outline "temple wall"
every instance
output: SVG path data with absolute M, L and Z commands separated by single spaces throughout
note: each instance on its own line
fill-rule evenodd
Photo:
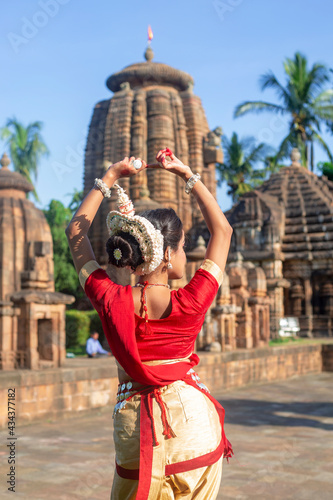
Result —
M 0 373 L 0 394 L 2 409 L 0 413 L 0 428 L 7 427 L 7 394 L 9 388 L 16 388 L 16 415 L 18 425 L 49 418 L 66 418 L 75 416 L 76 412 L 83 412 L 110 406 L 110 419 L 118 384 L 117 373 L 114 359 L 100 359 L 95 362 L 86 358 L 67 359 L 64 368 L 41 370 L 17 370 L 13 372 L 4 371 Z M 217 391 L 231 389 L 253 383 L 261 383 L 282 380 L 311 373 L 319 373 L 324 370 L 333 371 L 333 342 L 314 342 L 304 345 L 295 345 L 283 347 L 270 347 L 240 350 L 215 354 L 200 352 L 200 363 L 196 371 L 213 394 Z

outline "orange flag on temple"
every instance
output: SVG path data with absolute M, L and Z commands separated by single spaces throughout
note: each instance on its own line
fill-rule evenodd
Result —
M 151 28 L 149 24 L 148 29 L 148 41 L 151 41 L 153 38 L 153 33 Z

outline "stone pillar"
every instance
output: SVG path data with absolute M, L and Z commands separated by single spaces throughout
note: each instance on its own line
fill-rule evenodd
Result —
M 175 154 L 185 165 L 189 165 L 189 154 L 187 136 L 187 128 L 182 105 L 182 101 L 178 93 L 170 94 L 172 112 L 173 114 L 174 133 L 175 143 Z M 180 178 L 176 176 L 176 184 L 178 204 L 178 214 L 183 223 L 185 233 L 192 227 L 191 205 L 191 197 L 185 193 L 185 182 Z
M 19 309 L 14 307 L 12 302 L 8 301 L 2 301 L 0 304 L 0 365 L 1 363 L 0 369 L 5 370 L 12 370 L 17 367 L 16 365 L 17 343 L 17 314 L 19 314 Z
M 188 127 L 187 138 L 188 138 L 189 158 L 189 163 L 193 172 L 203 174 L 204 164 L 204 154 L 203 149 L 204 143 L 204 139 L 209 131 L 208 124 L 203 110 L 201 101 L 199 97 L 193 94 L 193 86 L 190 84 L 187 90 L 180 94 L 182 99 L 185 119 Z M 202 216 L 201 212 L 198 208 L 196 200 L 192 198 L 192 223 L 195 224 L 202 220 Z
M 161 89 L 153 89 L 147 91 L 147 118 L 148 122 L 147 153 L 148 162 L 152 163 L 156 162 L 156 154 L 159 150 L 168 146 L 171 150 L 175 150 L 175 142 L 169 92 Z M 147 171 L 148 181 L 148 188 L 153 199 L 159 203 L 166 207 L 172 208 L 177 211 L 178 205 L 176 183 L 176 176 L 162 169 L 150 169 Z
M 258 305 L 254 305 L 251 309 L 252 309 L 252 331 L 253 343 L 253 347 L 257 347 L 260 343 L 260 334 L 259 313 L 259 307 Z
M 140 157 L 146 161 L 147 157 L 147 118 L 146 95 L 144 91 L 140 90 L 135 93 L 133 101 L 133 109 L 131 129 L 131 149 L 130 154 L 131 156 Z M 130 195 L 135 207 L 135 202 L 140 199 L 140 192 L 143 184 L 147 186 L 147 172 L 142 172 L 130 178 Z
M 302 285 L 300 283 L 297 283 L 293 284 L 290 290 L 290 294 L 292 302 L 292 306 L 293 316 L 300 317 L 302 314 L 302 301 L 304 298 L 304 293 Z
M 205 316 L 204 325 L 204 345 L 212 344 L 211 343 L 215 340 L 213 324 L 211 312 L 211 311 L 210 307 Z
M 244 303 L 244 308 L 242 312 L 237 315 L 236 341 L 237 348 L 253 348 L 252 326 L 253 322 L 252 317 L 252 313 L 251 309 L 247 305 L 247 303 Z

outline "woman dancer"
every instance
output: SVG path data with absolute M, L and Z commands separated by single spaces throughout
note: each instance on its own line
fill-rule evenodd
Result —
M 110 500 L 195 499 L 214 500 L 218 493 L 222 471 L 222 459 L 233 456 L 232 447 L 224 432 L 224 409 L 210 394 L 193 369 L 200 359 L 194 352 L 195 340 L 203 324 L 206 312 L 212 303 L 221 284 L 231 240 L 232 229 L 216 201 L 200 179 L 167 148 L 156 155 L 157 165 L 148 165 L 139 159 L 127 158 L 110 166 L 102 179 L 95 179 L 95 185 L 84 199 L 67 227 L 66 232 L 74 263 L 83 289 L 100 316 L 105 334 L 118 367 L 119 384 L 114 416 L 114 437 L 116 453 L 116 468 Z M 186 193 L 195 195 L 210 233 L 210 238 L 204 261 L 185 288 L 169 291 L 168 279 L 179 279 L 183 276 L 186 260 L 182 222 L 172 209 L 149 210 L 137 217 L 132 203 L 122 188 L 115 183 L 121 178 L 133 176 L 147 167 L 164 169 L 184 180 Z M 87 233 L 104 196 L 109 198 L 112 185 L 118 188 L 118 211 L 111 211 L 106 219 L 109 236 L 106 246 L 109 263 L 119 267 L 127 267 L 141 278 L 134 287 L 115 284 L 96 261 Z

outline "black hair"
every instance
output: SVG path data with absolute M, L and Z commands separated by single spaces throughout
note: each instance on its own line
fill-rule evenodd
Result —
M 134 271 L 138 266 L 144 262 L 138 241 L 130 233 L 121 231 L 117 235 L 113 235 L 106 241 L 106 251 L 109 257 L 108 262 L 120 268 L 128 266 Z M 139 215 L 150 221 L 155 228 L 160 230 L 164 238 L 164 243 L 163 254 L 168 246 L 173 250 L 177 249 L 183 233 L 183 226 L 182 222 L 176 213 L 172 208 L 161 208 L 157 209 L 144 211 Z M 114 255 L 114 250 L 118 248 L 121 250 L 121 258 L 117 260 Z

